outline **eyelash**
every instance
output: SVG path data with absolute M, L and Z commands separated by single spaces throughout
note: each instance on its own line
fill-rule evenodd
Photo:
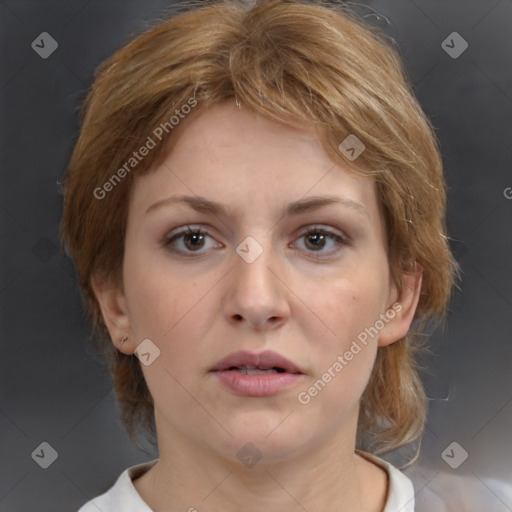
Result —
M 199 228 L 192 229 L 187 225 L 187 229 L 171 233 L 166 236 L 163 242 L 163 246 L 167 247 L 171 252 L 183 254 L 183 251 L 171 247 L 171 244 L 176 240 L 186 235 L 194 234 L 199 235 L 205 235 L 210 236 L 208 232 Z M 323 235 L 335 241 L 342 246 L 346 246 L 350 245 L 349 239 L 322 227 L 313 226 L 299 236 L 299 239 L 314 234 Z M 307 251 L 312 254 L 314 259 L 318 259 L 327 256 L 331 256 L 339 252 L 343 248 L 339 247 L 338 248 L 327 252 L 317 251 Z M 189 252 L 186 251 L 187 257 L 201 256 L 204 252 L 195 251 Z M 316 256 L 315 253 L 321 254 L 322 256 Z

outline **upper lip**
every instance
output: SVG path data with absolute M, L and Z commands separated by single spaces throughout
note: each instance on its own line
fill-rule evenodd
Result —
M 268 350 L 260 353 L 253 353 L 246 351 L 241 351 L 233 353 L 222 359 L 213 366 L 210 371 L 223 371 L 233 367 L 243 368 L 241 367 L 263 369 L 279 368 L 289 373 L 302 373 L 300 369 L 292 362 L 283 356 L 273 351 Z

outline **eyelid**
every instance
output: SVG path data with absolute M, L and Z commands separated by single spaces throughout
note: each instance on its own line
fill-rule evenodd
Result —
M 187 224 L 187 225 L 179 227 L 168 232 L 164 236 L 162 242 L 163 245 L 168 245 L 170 241 L 174 238 L 180 236 L 188 234 L 200 234 L 210 236 L 208 237 L 213 238 L 210 231 L 198 225 Z
M 313 230 L 325 231 L 327 233 L 339 236 L 349 243 L 353 240 L 345 231 L 321 224 L 308 224 L 296 230 L 299 236 L 303 235 Z M 201 232 L 211 237 L 210 228 L 203 228 L 202 225 L 186 224 L 167 232 L 164 236 L 164 241 L 178 234 Z
M 316 231 L 323 232 L 330 235 L 336 236 L 342 239 L 345 243 L 350 244 L 353 240 L 346 232 L 341 230 L 337 228 L 332 228 L 328 226 L 320 224 L 314 224 L 312 225 L 308 225 L 301 229 L 300 232 L 299 237 L 304 235 L 312 231 Z

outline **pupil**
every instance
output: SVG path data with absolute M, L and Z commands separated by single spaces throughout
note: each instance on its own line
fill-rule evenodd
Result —
M 313 239 L 317 241 L 311 244 L 315 247 L 321 247 L 322 245 L 317 242 L 323 242 L 324 235 L 320 234 L 313 234 L 315 235 L 311 235 L 308 237 L 308 241 L 309 240 Z
M 196 240 L 195 241 L 195 242 L 202 241 L 201 238 L 204 236 L 201 234 L 197 234 L 191 234 L 187 235 L 187 239 L 189 242 L 191 238 Z M 198 247 L 198 245 L 193 242 L 191 245 L 193 246 L 191 247 Z

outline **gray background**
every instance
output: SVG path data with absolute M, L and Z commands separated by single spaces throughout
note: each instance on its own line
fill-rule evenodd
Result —
M 89 332 L 71 262 L 59 249 L 58 226 L 63 205 L 57 182 L 62 181 L 78 129 L 77 111 L 97 65 L 133 37 L 171 12 L 171 1 L 43 1 L 9 0 L 0 2 L 1 65 L 0 70 L 1 158 L 0 405 L 0 511 L 5 512 L 53 512 L 77 510 L 83 503 L 106 490 L 126 467 L 158 457 L 154 449 L 142 439 L 140 448 L 131 443 L 120 422 L 109 375 L 88 341 Z M 441 144 L 449 190 L 449 234 L 463 274 L 460 292 L 455 293 L 446 328 L 435 332 L 431 341 L 432 355 L 424 362 L 430 370 L 422 375 L 431 401 L 420 466 L 406 472 L 413 479 L 417 494 L 417 510 L 491 511 L 512 512 L 512 342 L 512 221 L 512 46 L 510 36 L 512 5 L 511 0 L 467 0 L 395 1 L 358 2 L 353 8 L 395 37 L 414 84 L 416 94 L 435 127 Z M 441 44 L 455 30 L 470 45 L 458 58 L 451 58 Z M 30 45 L 45 31 L 58 42 L 58 49 L 45 60 Z M 468 453 L 468 459 L 453 470 L 441 455 L 454 440 Z M 31 456 L 43 441 L 57 451 L 59 457 L 45 470 Z M 461 447 L 448 452 L 452 464 L 462 459 Z

